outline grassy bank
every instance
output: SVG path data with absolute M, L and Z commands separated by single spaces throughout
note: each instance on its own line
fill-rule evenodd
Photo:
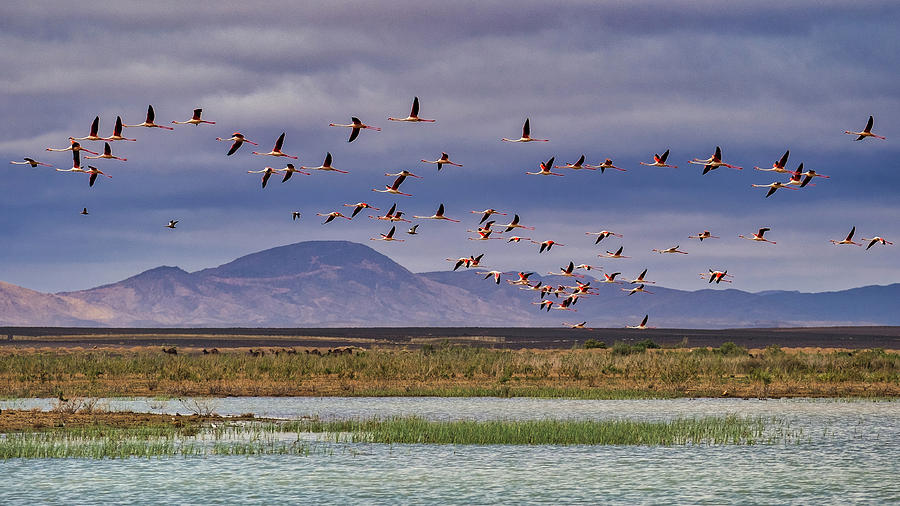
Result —
M 731 345 L 716 349 L 664 349 L 617 345 L 609 349 L 535 350 L 500 350 L 460 346 L 430 346 L 418 350 L 378 349 L 323 356 L 303 353 L 249 353 L 245 350 L 202 355 L 199 350 L 180 350 L 176 355 L 164 353 L 158 348 L 121 350 L 4 350 L 0 355 L 0 395 L 8 397 L 193 396 L 233 396 L 237 395 L 310 396 L 337 395 L 364 396 L 521 396 L 591 398 L 657 398 L 695 396 L 821 396 L 900 397 L 900 353 L 880 350 L 852 351 L 771 348 L 750 351 Z
M 697 444 L 726 445 L 768 444 L 798 440 L 800 435 L 786 429 L 782 421 L 733 416 L 686 418 L 664 421 L 610 420 L 606 421 L 562 420 L 508 421 L 430 421 L 415 417 L 334 421 L 307 420 L 288 422 L 258 422 L 238 425 L 231 422 L 181 425 L 159 424 L 113 427 L 99 423 L 93 425 L 9 433 L 0 438 L 0 459 L 23 458 L 106 458 L 281 454 L 304 455 L 335 450 L 328 443 L 439 444 L 472 445 L 626 445 L 665 446 Z

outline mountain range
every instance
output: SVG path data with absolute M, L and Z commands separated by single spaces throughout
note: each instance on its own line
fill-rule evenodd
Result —
M 655 293 L 627 296 L 620 285 L 592 283 L 599 295 L 580 299 L 575 312 L 537 310 L 537 292 L 522 290 L 503 281 L 498 285 L 472 273 L 482 269 L 413 273 L 365 245 L 344 241 L 309 241 L 263 250 L 213 268 L 188 273 L 177 267 L 161 266 L 112 284 L 79 291 L 47 294 L 0 282 L 0 326 L 228 327 L 483 326 L 559 326 L 561 322 L 587 321 L 590 327 L 617 327 L 639 323 L 644 314 L 650 314 L 649 326 L 703 328 L 856 325 L 899 325 L 900 315 L 896 309 L 900 294 L 900 283 L 884 286 L 868 286 L 834 292 L 808 293 L 789 291 L 744 292 L 736 289 L 687 291 L 647 286 Z M 571 280 L 563 277 L 532 275 L 531 282 L 572 285 Z

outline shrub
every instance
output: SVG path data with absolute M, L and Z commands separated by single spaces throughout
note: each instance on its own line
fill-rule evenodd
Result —
M 606 349 L 607 347 L 606 343 L 602 341 L 598 341 L 592 338 L 585 341 L 584 346 L 583 344 L 584 349 Z
M 724 342 L 719 348 L 713 350 L 725 356 L 746 356 L 748 352 L 745 348 L 737 345 L 733 342 Z

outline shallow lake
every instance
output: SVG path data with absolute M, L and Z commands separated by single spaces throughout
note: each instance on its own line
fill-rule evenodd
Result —
M 517 419 L 565 418 L 662 420 L 683 417 L 733 414 L 774 418 L 800 436 L 792 442 L 743 446 L 478 446 L 327 443 L 308 456 L 192 457 L 114 460 L 50 459 L 0 461 L 0 503 L 286 503 L 605 503 L 838 503 L 857 502 L 881 504 L 900 501 L 900 402 L 789 399 L 779 400 L 704 399 L 603 401 L 589 400 L 465 398 L 228 398 L 201 401 L 221 415 L 246 413 L 279 418 L 357 418 L 415 415 L 431 419 Z M 108 409 L 188 414 L 193 405 L 190 400 L 104 399 Z M 53 399 L 2 400 L 0 408 L 52 407 Z

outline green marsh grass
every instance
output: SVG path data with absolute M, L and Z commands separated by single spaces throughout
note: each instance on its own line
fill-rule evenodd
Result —
M 213 455 L 308 455 L 333 451 L 328 445 L 366 443 L 393 444 L 512 445 L 632 445 L 655 446 L 690 445 L 746 445 L 788 442 L 798 437 L 783 421 L 729 415 L 718 417 L 681 418 L 665 421 L 609 420 L 457 421 L 431 421 L 417 417 L 379 418 L 325 421 L 315 419 L 284 422 L 263 422 L 187 427 L 155 426 L 125 428 L 93 427 L 73 429 L 60 428 L 37 432 L 0 434 L 0 459 L 33 458 L 106 458 L 199 457 Z

